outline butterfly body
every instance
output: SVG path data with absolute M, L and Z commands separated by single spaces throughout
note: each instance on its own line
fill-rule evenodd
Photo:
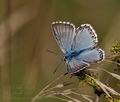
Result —
M 65 58 L 64 56 L 65 60 L 69 60 L 69 61 L 74 57 L 78 56 L 79 52 L 77 52 L 70 50 L 72 51 L 67 51 L 65 54 Z
M 78 56 L 82 53 L 87 50 L 88 50 L 90 49 L 85 49 L 78 51 L 73 51 L 72 49 L 70 50 L 65 53 L 65 58 L 64 56 L 65 60 L 69 60 L 69 61 L 73 58 L 74 58 Z
M 80 27 L 76 28 L 74 27 L 76 26 L 68 22 L 63 22 L 59 21 L 61 22 L 54 22 L 52 25 L 53 33 L 56 40 L 61 49 L 64 54 L 64 59 L 66 62 L 68 67 L 67 68 L 68 73 L 73 74 L 78 72 L 83 69 L 88 67 L 92 64 L 98 63 L 99 62 L 103 60 L 104 60 L 105 56 L 104 55 L 104 51 L 98 47 L 97 46 L 98 38 L 97 40 L 97 35 L 94 30 L 91 26 L 92 25 L 86 24 L 82 24 Z

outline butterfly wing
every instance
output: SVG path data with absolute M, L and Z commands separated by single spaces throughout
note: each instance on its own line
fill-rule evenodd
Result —
M 76 51 L 84 50 L 89 48 L 93 48 L 96 47 L 98 41 L 97 36 L 97 35 L 91 25 L 87 24 L 82 24 L 81 26 L 76 29 L 76 34 L 74 38 L 74 43 L 73 41 L 72 49 Z
M 71 74 L 79 72 L 79 71 L 84 69 L 85 68 L 90 66 L 90 64 L 81 60 L 78 60 L 74 58 L 69 62 L 68 63 L 67 72 Z
M 89 66 L 90 66 L 90 64 L 98 63 L 99 62 L 103 60 L 104 60 L 105 56 L 104 51 L 103 50 L 99 48 L 94 48 L 96 49 L 91 49 L 90 51 L 90 49 L 83 52 L 77 56 L 72 59 L 68 64 L 69 64 L 68 71 L 68 73 L 74 73 L 78 72 L 83 69 Z
M 102 61 L 104 58 L 104 51 L 99 48 L 96 48 L 97 43 L 98 41 L 97 36 L 94 30 L 91 26 L 92 25 L 87 24 L 83 24 L 78 28 L 76 30 L 74 25 L 67 22 L 54 22 L 52 25 L 53 33 L 56 40 L 58 44 L 63 52 L 64 53 L 65 53 L 71 49 L 72 50 L 76 52 L 80 52 L 81 50 L 81 53 L 77 56 L 73 57 L 70 61 L 67 61 L 68 66 L 67 71 L 68 69 L 68 73 L 75 73 L 89 66 L 90 66 L 91 63 L 94 63 Z
M 68 22 L 53 22 L 52 25 L 53 33 L 56 40 L 58 44 L 63 52 L 64 53 L 70 49 L 71 49 L 71 45 L 72 45 L 75 34 L 75 26 L 72 24 Z
M 76 57 L 77 60 L 81 60 L 90 64 L 92 63 L 96 63 L 104 60 L 105 59 L 105 55 L 103 50 L 99 48 L 93 48 L 95 49 L 90 49 L 83 52 Z

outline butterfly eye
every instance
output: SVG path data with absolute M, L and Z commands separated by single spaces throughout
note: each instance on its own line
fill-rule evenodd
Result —
M 65 55 L 64 60 L 65 62 L 67 58 L 67 57 Z

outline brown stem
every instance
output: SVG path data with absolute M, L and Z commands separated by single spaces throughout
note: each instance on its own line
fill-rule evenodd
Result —
M 40 95 L 44 93 L 45 90 L 51 86 L 51 85 L 65 75 L 61 75 L 56 79 L 51 82 L 51 83 L 46 86 L 34 97 L 33 98 L 31 102 L 34 102 Z
M 94 102 L 99 102 L 100 98 L 97 94 L 96 96 L 96 101 Z

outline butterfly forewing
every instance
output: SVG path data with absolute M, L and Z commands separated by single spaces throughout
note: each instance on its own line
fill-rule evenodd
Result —
M 71 49 L 71 45 L 72 45 L 75 34 L 75 26 L 72 24 L 68 22 L 53 22 L 52 25 L 53 33 L 56 40 L 58 44 L 63 52 L 64 53 L 70 49 Z
M 89 48 L 93 48 L 96 47 L 98 41 L 97 36 L 94 30 L 91 26 L 92 25 L 86 24 L 82 24 L 81 26 L 76 29 L 76 34 L 74 38 L 74 41 L 72 45 L 72 49 L 74 49 L 76 51 L 84 50 Z
M 83 69 L 90 66 L 90 64 L 97 63 L 103 60 L 104 60 L 105 56 L 104 55 L 104 51 L 103 50 L 99 48 L 94 48 L 96 49 L 90 49 L 83 52 L 77 56 L 72 59 L 68 64 L 68 69 L 67 67 L 68 73 L 72 73 L 72 74 L 81 71 L 79 70 L 83 70 Z

